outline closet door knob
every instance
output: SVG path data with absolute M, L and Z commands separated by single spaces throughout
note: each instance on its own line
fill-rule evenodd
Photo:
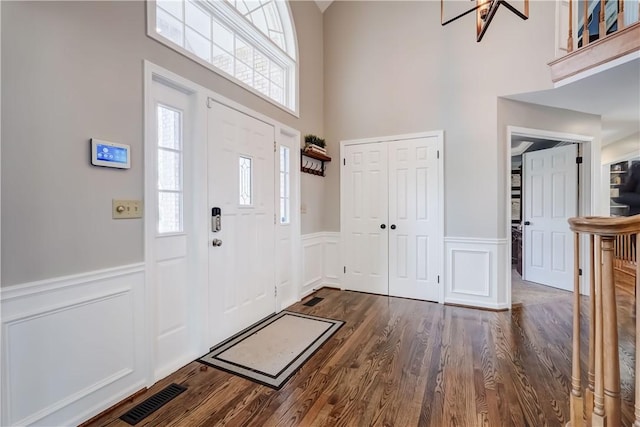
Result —
M 394 224 L 393 224 L 389 227 L 393 230 L 397 229 L 396 228 L 396 225 Z
M 381 224 L 380 227 L 381 229 L 385 229 L 386 227 L 386 225 L 385 224 Z

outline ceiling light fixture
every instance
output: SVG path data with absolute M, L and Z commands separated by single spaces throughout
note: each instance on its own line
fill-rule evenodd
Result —
M 529 16 L 529 0 L 524 0 L 524 12 L 520 11 L 510 4 L 505 0 L 471 0 L 475 2 L 475 6 L 468 10 L 444 22 L 444 0 L 441 0 L 441 25 L 444 26 L 476 10 L 477 43 L 481 41 L 500 5 L 503 4 L 515 14 L 524 20 L 527 20 Z

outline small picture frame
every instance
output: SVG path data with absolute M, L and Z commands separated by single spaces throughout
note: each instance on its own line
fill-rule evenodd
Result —
M 511 187 L 521 187 L 521 175 L 520 171 L 512 171 L 511 176 Z
M 519 198 L 512 198 L 511 203 L 511 219 L 512 223 L 521 221 L 521 199 Z

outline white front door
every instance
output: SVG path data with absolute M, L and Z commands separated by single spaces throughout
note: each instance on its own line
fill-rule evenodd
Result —
M 370 143 L 344 146 L 344 163 L 342 173 L 343 235 L 345 264 L 344 283 L 345 289 L 388 295 L 388 186 L 387 147 L 386 143 Z
M 523 239 L 523 279 L 534 282 L 570 291 L 573 286 L 573 240 L 567 219 L 577 215 L 577 146 L 574 144 L 523 154 L 524 197 L 523 222 L 524 226 Z
M 275 286 L 275 224 L 274 163 L 274 128 L 270 125 L 211 100 L 208 112 L 209 209 L 221 208 L 221 231 L 214 232 L 209 224 L 209 328 L 211 345 L 218 343 L 276 311 Z M 221 246 L 213 246 L 214 239 L 220 240 Z
M 436 137 L 430 137 L 392 142 L 388 144 L 389 162 L 389 295 L 426 300 L 437 301 L 439 297 L 438 276 L 439 255 L 438 236 L 439 221 L 438 214 L 438 145 Z

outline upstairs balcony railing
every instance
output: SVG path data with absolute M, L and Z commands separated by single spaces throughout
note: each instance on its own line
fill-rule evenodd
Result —
M 621 390 L 616 293 L 614 278 L 615 253 L 620 241 L 628 241 L 630 246 L 627 256 L 636 255 L 636 245 L 640 243 L 640 215 L 629 217 L 616 218 L 606 217 L 582 217 L 569 219 L 571 229 L 574 233 L 574 245 L 575 249 L 574 270 L 573 345 L 572 368 L 572 381 L 570 399 L 570 420 L 567 427 L 598 426 L 618 427 L 622 425 L 621 414 Z M 589 260 L 590 276 L 588 366 L 587 384 L 584 390 L 582 385 L 580 353 L 580 325 L 579 260 L 580 234 L 587 235 L 590 243 Z M 640 427 L 640 299 L 636 298 L 635 304 L 636 322 L 635 409 L 634 427 Z M 640 285 L 640 263 L 636 263 L 636 296 Z
M 568 0 L 568 33 L 566 43 L 566 50 L 567 54 L 549 63 L 552 75 L 552 80 L 556 82 L 629 54 L 640 50 L 640 2 L 636 0 Z

